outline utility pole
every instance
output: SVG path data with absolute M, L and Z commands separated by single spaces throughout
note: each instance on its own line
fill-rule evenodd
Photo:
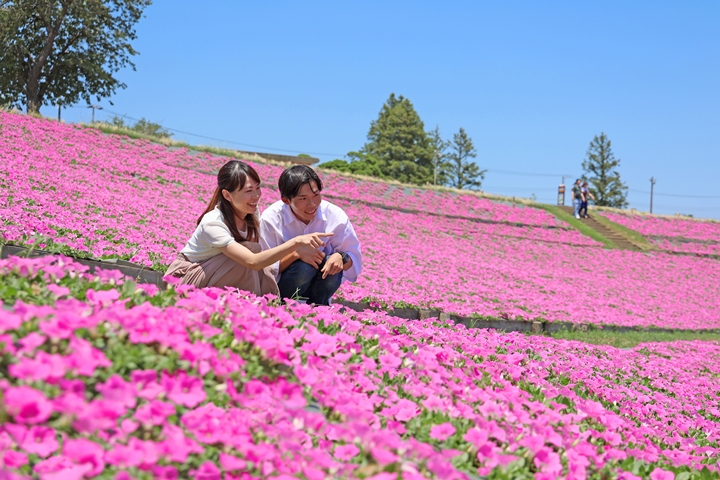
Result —
M 438 163 L 438 158 L 439 154 L 438 150 L 435 150 L 434 155 L 434 185 L 437 185 Z
M 58 101 L 57 105 L 58 111 L 58 122 L 62 121 L 61 120 L 61 105 L 59 101 Z
M 102 110 L 102 107 L 97 105 L 90 105 L 92 106 L 87 107 L 92 109 L 92 122 L 90 123 L 95 123 L 95 109 Z
M 560 206 L 564 206 L 565 204 L 565 178 L 568 178 L 572 176 L 570 175 L 562 175 L 561 178 L 561 183 L 558 188 L 558 205 Z
M 654 186 L 656 182 L 656 179 L 653 177 L 651 177 L 650 181 L 651 185 L 650 200 L 650 212 L 652 215 L 653 207 L 653 200 Z

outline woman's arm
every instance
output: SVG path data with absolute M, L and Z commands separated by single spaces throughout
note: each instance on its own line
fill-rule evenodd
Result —
M 254 253 L 244 246 L 238 243 L 231 243 L 225 247 L 219 248 L 221 252 L 241 265 L 251 269 L 257 271 L 278 261 L 289 254 L 296 251 L 299 247 L 306 246 L 316 249 L 326 245 L 322 238 L 323 237 L 333 236 L 333 233 L 312 233 L 296 237 L 276 247 L 258 253 Z

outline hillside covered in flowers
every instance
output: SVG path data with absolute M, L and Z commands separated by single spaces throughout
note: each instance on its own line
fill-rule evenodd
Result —
M 720 327 L 720 263 L 712 259 L 603 249 L 601 245 L 541 209 L 449 192 L 404 187 L 325 174 L 325 195 L 349 213 L 363 245 L 365 270 L 357 284 L 344 284 L 338 295 L 349 301 L 376 303 L 387 307 L 406 306 L 435 309 L 480 319 L 497 318 L 692 329 Z M 2 241 L 80 256 L 120 258 L 163 270 L 187 240 L 214 187 L 214 172 L 228 159 L 109 134 L 92 129 L 0 112 L 0 235 Z M 273 165 L 255 164 L 266 186 L 272 187 L 283 168 Z M 278 199 L 277 189 L 264 188 L 261 209 Z

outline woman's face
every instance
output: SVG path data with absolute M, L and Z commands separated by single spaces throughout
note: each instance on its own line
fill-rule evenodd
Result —
M 240 186 L 233 192 L 228 192 L 226 189 L 222 190 L 223 197 L 231 203 L 237 215 L 243 218 L 249 214 L 255 214 L 257 211 L 258 203 L 261 196 L 261 189 L 259 184 L 249 177 L 247 177 L 244 186 Z

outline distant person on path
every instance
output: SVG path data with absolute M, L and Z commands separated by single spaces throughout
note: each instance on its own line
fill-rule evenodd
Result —
M 589 218 L 588 211 L 588 198 L 595 200 L 594 195 L 589 191 L 588 182 L 584 181 L 581 188 L 582 195 L 582 199 L 581 206 L 579 211 L 579 215 L 583 218 Z
M 578 178 L 572 188 L 572 198 L 574 210 L 574 215 L 576 219 L 580 219 L 580 214 L 579 214 L 582 203 L 584 199 L 581 186 L 581 180 Z
M 333 236 L 321 247 L 303 246 L 283 257 L 273 268 L 278 284 L 281 298 L 305 298 L 309 304 L 329 305 L 331 298 L 343 280 L 356 281 L 361 271 L 362 259 L 359 240 L 348 217 L 340 207 L 321 199 L 323 184 L 315 171 L 307 165 L 297 165 L 283 171 L 278 182 L 281 200 L 273 204 L 263 212 L 260 222 L 260 243 L 263 249 L 271 249 L 300 235 L 316 232 L 333 232 Z
M 207 207 L 198 220 L 196 229 L 187 243 L 169 267 L 166 274 L 181 279 L 181 284 L 190 284 L 200 287 L 222 287 L 229 286 L 251 292 L 256 295 L 279 294 L 278 287 L 269 266 L 301 248 L 313 249 L 325 246 L 324 237 L 330 237 L 333 233 L 313 233 L 297 236 L 268 250 L 262 251 L 259 242 L 257 207 L 261 194 L 259 177 L 255 169 L 242 161 L 231 160 L 220 168 L 217 178 L 217 187 Z

